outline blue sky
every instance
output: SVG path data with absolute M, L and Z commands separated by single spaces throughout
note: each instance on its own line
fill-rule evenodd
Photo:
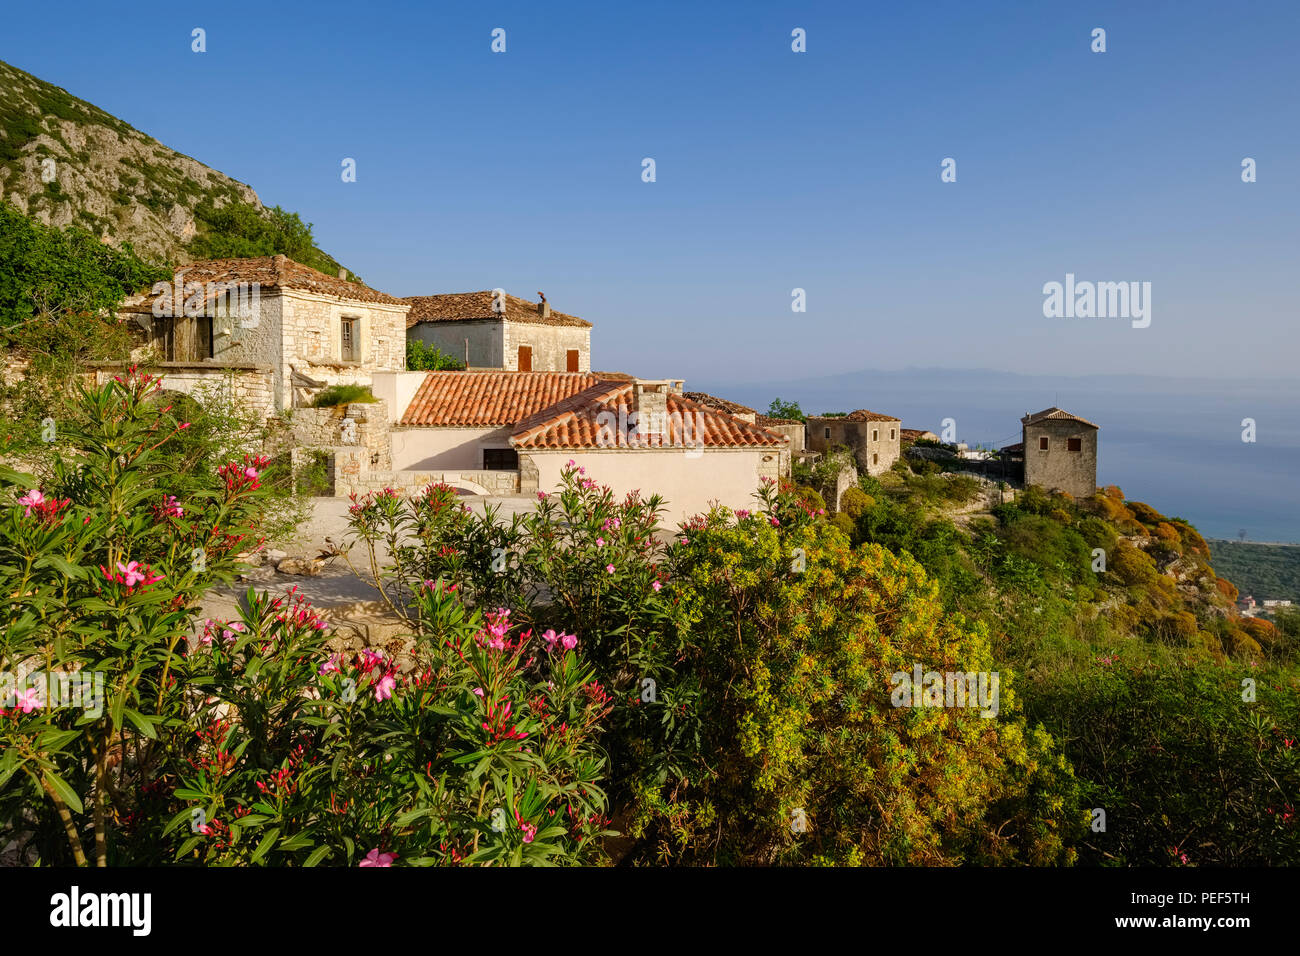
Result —
M 592 320 L 594 367 L 688 380 L 688 387 L 918 365 L 1060 374 L 1188 374 L 1218 378 L 1293 375 L 1298 351 L 1296 284 L 1300 221 L 1300 3 L 991 3 L 335 3 L 47 3 L 7 7 L 0 58 L 91 101 L 172 147 L 253 186 L 266 204 L 280 204 L 314 223 L 319 244 L 378 288 L 400 296 L 499 287 L 531 298 L 542 289 L 555 308 Z M 1152 326 L 1135 330 L 1123 319 L 1044 319 L 1042 286 L 1070 272 L 1082 280 L 1152 282 Z M 190 52 L 192 28 L 206 29 L 208 53 Z M 1107 30 L 1107 53 L 1090 52 L 1092 28 Z M 357 159 L 357 183 L 340 181 L 342 158 Z M 957 159 L 957 183 L 939 181 L 944 157 Z M 657 183 L 641 182 L 641 158 L 656 159 Z M 792 28 L 807 30 L 807 53 L 790 51 Z M 791 313 L 792 288 L 806 289 L 807 313 Z M 1258 182 L 1241 182 L 1240 162 L 1257 160 Z M 490 52 L 494 27 L 506 29 L 507 53 Z

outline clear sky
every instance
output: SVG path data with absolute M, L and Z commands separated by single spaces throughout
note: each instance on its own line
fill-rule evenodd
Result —
M 1300 2 L 1157 2 L 695 3 L 174 2 L 88 3 L 7 3 L 0 33 L 0 58 L 91 101 L 172 147 L 253 186 L 266 204 L 280 204 L 314 223 L 319 244 L 376 287 L 399 296 L 501 287 L 593 321 L 593 366 L 711 384 L 918 365 L 1060 374 L 1135 373 L 1214 376 L 1293 376 L 1300 342 L 1296 297 L 1300 255 Z M 1151 327 L 1135 330 L 1126 319 L 1045 319 L 1042 286 L 1069 273 L 1081 280 L 1151 282 Z M 207 30 L 207 53 L 190 52 L 193 28 Z M 1241 182 L 1242 158 L 1256 159 L 1258 182 Z M 340 181 L 343 158 L 357 160 L 357 183 Z M 791 52 L 793 28 L 807 30 L 807 53 Z M 956 159 L 957 182 L 940 182 L 943 158 Z M 791 312 L 793 288 L 806 289 L 807 312 Z M 490 51 L 495 27 L 506 29 L 506 53 Z M 642 158 L 655 159 L 657 182 L 642 182 Z M 1106 53 L 1091 52 L 1095 27 L 1106 29 Z

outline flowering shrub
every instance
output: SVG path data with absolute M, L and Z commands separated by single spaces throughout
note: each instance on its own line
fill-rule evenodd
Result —
M 389 491 L 356 499 L 352 508 L 352 529 L 375 581 L 397 612 L 417 621 L 424 605 L 411 600 L 427 580 L 445 579 L 471 606 L 484 610 L 507 606 L 522 626 L 563 633 L 581 642 L 580 650 L 615 703 L 602 741 L 610 756 L 611 785 L 621 792 L 630 792 L 629 778 L 649 776 L 659 781 L 680 772 L 681 752 L 690 729 L 681 716 L 691 706 L 672 669 L 682 652 L 671 618 L 664 563 L 667 553 L 658 524 L 663 500 L 631 494 L 620 500 L 571 462 L 562 472 L 560 491 L 540 494 L 535 510 L 503 524 L 490 508 L 480 517 L 458 502 L 454 489 L 437 484 L 408 499 Z M 437 633 L 438 623 L 425 620 L 420 625 Z
M 176 677 L 194 609 L 203 590 L 234 575 L 239 552 L 256 547 L 260 504 L 254 476 L 261 463 L 250 459 L 227 465 L 246 476 L 240 483 L 227 483 L 215 474 L 189 476 L 184 497 L 164 495 L 159 483 L 175 474 L 168 448 L 187 427 L 152 399 L 159 381 L 133 372 L 99 389 L 78 391 L 79 420 L 62 424 L 49 472 L 39 477 L 0 469 L 0 655 L 0 672 L 24 678 L 17 695 L 28 705 L 5 710 L 0 699 L 0 842 L 16 839 L 46 862 L 123 862 L 131 853 L 121 842 L 121 823 L 133 814 L 132 793 L 165 760 L 165 736 L 184 711 L 185 694 Z M 66 682 L 73 675 L 98 676 L 104 700 L 70 708 L 47 698 L 53 674 Z M 44 675 L 29 685 L 31 671 Z
M 228 626 L 213 625 L 211 639 L 187 655 L 182 680 L 207 695 L 187 720 L 198 729 L 183 745 L 152 819 L 169 820 L 162 836 L 174 858 L 208 864 L 313 865 L 323 863 L 365 866 L 511 863 L 582 863 L 599 861 L 606 799 L 600 785 L 605 760 L 592 742 L 609 707 L 608 696 L 573 652 L 511 625 L 509 612 L 467 612 L 452 588 L 434 583 L 416 597 L 443 639 L 418 641 L 411 670 L 402 674 L 393 658 L 372 649 L 346 655 L 325 653 L 323 623 L 304 602 L 250 595 L 243 619 Z

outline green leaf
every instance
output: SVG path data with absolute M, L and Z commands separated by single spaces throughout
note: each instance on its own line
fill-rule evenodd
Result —
M 320 863 L 322 859 L 326 858 L 332 854 L 332 848 L 327 845 L 322 845 L 310 854 L 304 862 L 304 867 L 313 867 Z
M 65 803 L 77 813 L 84 813 L 84 807 L 80 798 L 74 789 L 51 769 L 44 772 L 44 780 Z

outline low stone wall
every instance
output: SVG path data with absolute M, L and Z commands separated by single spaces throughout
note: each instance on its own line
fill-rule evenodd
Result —
M 204 394 L 221 396 L 225 400 L 233 400 L 260 417 L 268 417 L 274 413 L 273 371 L 271 366 L 259 364 L 223 365 L 207 363 L 162 362 L 143 369 L 149 374 L 161 375 L 163 389 L 185 394 L 201 399 Z M 120 363 L 97 363 L 89 363 L 95 385 L 100 386 L 123 374 L 126 366 Z
M 371 403 L 352 403 L 347 405 L 323 408 L 294 408 L 288 423 L 289 438 L 293 446 L 302 449 L 317 449 L 336 452 L 351 449 L 365 454 L 358 456 L 344 456 L 364 460 L 364 470 L 388 471 L 392 468 L 390 433 L 386 402 L 381 400 Z
M 505 470 L 449 471 L 377 471 L 356 467 L 354 451 L 352 457 L 340 454 L 344 449 L 335 449 L 336 458 L 335 477 L 335 497 L 346 497 L 351 494 L 362 494 L 381 491 L 387 488 L 406 494 L 418 493 L 431 484 L 443 483 L 462 488 L 476 494 L 513 495 L 520 493 L 520 476 L 518 471 Z

